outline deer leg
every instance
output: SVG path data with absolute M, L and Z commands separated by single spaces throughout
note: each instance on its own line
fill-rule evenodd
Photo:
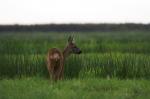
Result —
M 56 72 L 55 70 L 54 77 L 53 75 L 54 78 L 52 79 L 56 81 L 59 80 L 59 74 L 60 76 L 59 71 L 58 69 Z
M 53 80 L 56 81 L 57 81 L 57 75 L 55 73 L 53 76 Z
M 47 67 L 49 74 L 50 79 L 52 79 L 53 75 L 53 69 L 54 71 L 52 64 L 51 65 L 51 61 L 48 57 L 47 59 Z
M 60 66 L 61 68 L 59 76 L 59 79 L 62 80 L 64 76 L 64 70 L 63 61 L 61 61 Z
M 50 79 L 51 79 L 51 75 L 52 77 L 51 73 L 52 75 L 50 68 L 48 66 L 48 71 Z
M 56 80 L 60 80 L 61 76 L 62 69 L 61 62 L 60 60 L 57 64 L 57 68 L 56 66 L 54 70 L 55 70 L 55 78 Z
M 60 72 L 59 68 L 56 72 L 55 70 L 55 75 L 54 73 L 55 76 L 55 80 L 54 78 L 55 81 L 60 79 L 59 78 L 60 73 L 59 70 Z
M 54 74 L 53 72 L 54 76 L 53 74 L 54 78 L 52 78 L 56 81 L 59 80 L 59 76 L 61 71 L 61 68 L 59 66 L 54 68 Z
M 62 70 L 59 76 L 59 80 L 62 80 L 63 78 L 63 70 Z
M 48 63 L 48 68 L 47 66 L 48 70 L 50 79 L 54 79 L 54 66 L 50 63 Z

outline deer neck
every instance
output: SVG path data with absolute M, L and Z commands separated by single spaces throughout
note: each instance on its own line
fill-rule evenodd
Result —
M 66 47 L 63 52 L 63 56 L 65 60 L 70 54 L 69 49 L 70 48 Z

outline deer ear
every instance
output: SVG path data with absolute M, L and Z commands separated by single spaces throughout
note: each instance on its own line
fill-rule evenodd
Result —
M 68 41 L 70 44 L 73 40 L 73 37 L 71 36 L 69 36 Z

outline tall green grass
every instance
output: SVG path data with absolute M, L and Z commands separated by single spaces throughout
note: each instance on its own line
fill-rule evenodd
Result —
M 83 53 L 80 55 L 72 55 L 66 60 L 65 65 L 65 78 L 69 79 L 72 78 L 105 77 L 104 78 L 108 77 L 117 78 L 150 78 L 150 54 L 149 56 L 150 50 L 150 32 L 132 31 L 130 32 L 98 32 L 90 33 L 86 32 L 80 33 L 75 34 L 75 41 L 78 47 L 81 48 Z M 71 34 L 67 33 L 1 33 L 0 36 L 0 78 L 7 77 L 11 77 L 34 76 L 39 76 L 48 77 L 48 73 L 46 67 L 46 56 L 48 49 L 55 47 L 63 50 L 67 43 L 67 37 Z

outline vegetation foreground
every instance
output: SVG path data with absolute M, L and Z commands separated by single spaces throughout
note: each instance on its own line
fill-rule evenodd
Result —
M 35 78 L 26 78 L 10 80 L 4 79 L 0 81 L 0 99 L 149 99 L 150 97 L 150 93 L 149 95 L 150 89 L 150 81 L 146 80 L 127 80 L 107 79 L 95 79 L 97 78 L 89 79 L 76 79 L 60 81 L 55 83 L 50 81 L 46 79 L 34 77 Z
M 75 40 L 77 45 L 80 46 L 83 52 L 81 55 L 77 56 L 73 55 L 66 60 L 65 67 L 64 76 L 64 80 L 56 82 L 50 82 L 48 72 L 46 66 L 46 56 L 49 48 L 55 47 L 63 50 L 66 44 L 69 33 L 64 33 L 62 32 L 58 33 L 52 32 L 54 33 L 4 33 L 6 32 L 0 34 L 0 99 L 149 99 L 150 97 L 150 43 L 150 33 L 145 31 L 127 31 L 125 32 L 96 32 L 92 33 L 88 32 L 79 33 L 75 34 Z

